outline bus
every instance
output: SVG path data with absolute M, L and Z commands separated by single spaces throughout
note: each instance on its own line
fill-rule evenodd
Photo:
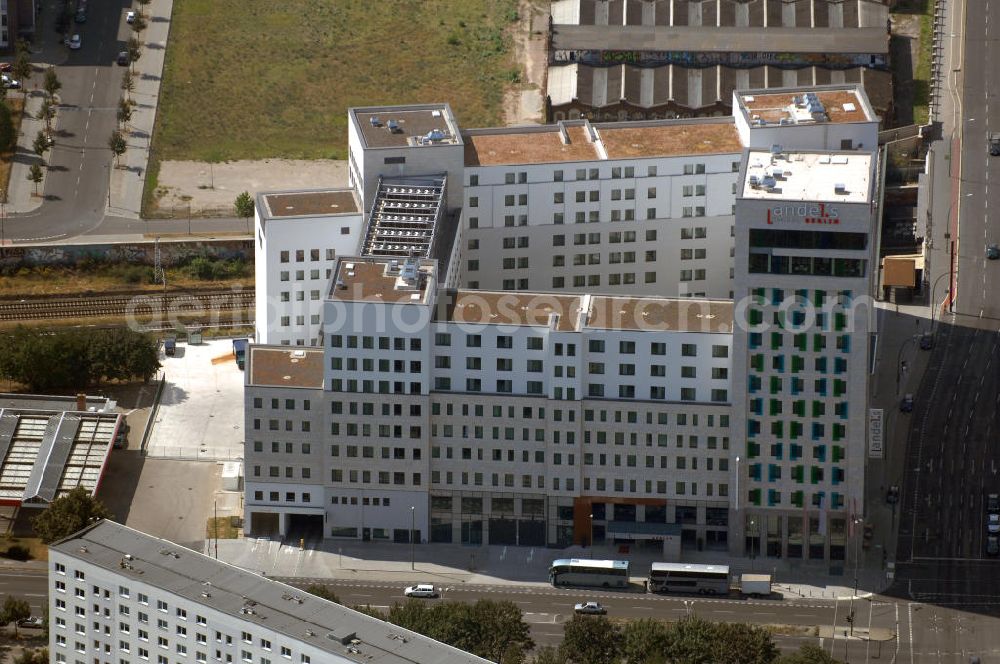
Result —
M 730 590 L 729 566 L 653 562 L 651 568 L 648 583 L 648 588 L 650 592 L 668 593 L 672 592 L 720 595 L 727 595 Z
M 621 560 L 558 559 L 553 561 L 550 567 L 549 578 L 553 586 L 565 585 L 572 586 L 586 586 L 606 588 L 626 588 L 629 583 L 629 562 Z

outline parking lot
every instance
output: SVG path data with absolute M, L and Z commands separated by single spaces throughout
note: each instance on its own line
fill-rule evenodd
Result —
M 152 457 L 182 459 L 227 460 L 242 458 L 244 437 L 243 372 L 239 370 L 232 355 L 232 341 L 228 339 L 215 339 L 196 345 L 178 342 L 174 357 L 160 356 L 166 381 L 147 447 L 147 456 Z

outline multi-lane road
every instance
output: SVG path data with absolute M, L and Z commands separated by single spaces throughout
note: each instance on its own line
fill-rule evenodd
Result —
M 935 237 L 934 269 L 946 279 L 952 257 L 958 284 L 952 313 L 942 316 L 928 368 L 918 391 L 907 442 L 898 549 L 899 573 L 894 594 L 921 602 L 924 611 L 954 611 L 953 620 L 934 620 L 923 636 L 943 651 L 956 652 L 976 643 L 996 643 L 996 616 L 1000 616 L 1000 562 L 986 554 L 986 495 L 1000 491 L 1000 295 L 1000 261 L 988 261 L 984 255 L 987 244 L 1000 241 L 1000 226 L 994 216 L 1000 209 L 1000 157 L 989 157 L 986 133 L 1000 129 L 1000 1 L 947 3 L 960 19 L 951 29 L 964 37 L 964 51 L 952 58 L 950 80 L 957 94 L 946 122 L 956 128 L 950 144 L 962 150 L 951 155 L 950 173 L 935 173 L 935 177 L 950 178 L 947 206 L 948 216 L 939 216 L 938 233 L 948 230 L 951 236 L 940 242 Z M 968 629 L 969 621 L 990 619 L 986 634 Z
M 131 2 L 119 0 L 109 3 L 91 3 L 86 24 L 72 24 L 72 30 L 82 36 L 82 49 L 71 51 L 57 44 L 47 46 L 53 53 L 65 49 L 65 60 L 55 68 L 61 82 L 56 123 L 56 143 L 47 157 L 49 165 L 44 187 L 45 200 L 40 207 L 29 213 L 7 216 L 4 225 L 4 240 L 12 244 L 58 241 L 85 235 L 118 236 L 186 232 L 187 224 L 172 220 L 145 220 L 116 216 L 113 209 L 108 211 L 110 169 L 114 158 L 107 143 L 117 124 L 117 105 L 122 94 L 121 79 L 124 68 L 115 64 L 116 55 L 125 48 L 125 43 L 132 33 L 123 17 Z M 246 232 L 245 221 L 236 219 L 199 220 L 198 232 Z M 42 39 L 55 40 L 57 36 L 47 28 L 39 33 Z M 141 182 L 141 173 L 128 174 Z M 57 11 L 55 3 L 47 11 Z

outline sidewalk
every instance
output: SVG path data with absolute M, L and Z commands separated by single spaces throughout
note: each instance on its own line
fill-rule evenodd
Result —
M 605 544 L 586 549 L 576 546 L 565 549 L 493 546 L 467 546 L 456 544 L 420 544 L 413 547 L 414 560 L 411 569 L 410 546 L 405 544 L 349 541 L 324 543 L 320 549 L 305 548 L 264 539 L 245 539 L 218 541 L 218 558 L 240 567 L 272 577 L 316 580 L 379 581 L 405 585 L 417 582 L 444 584 L 548 586 L 548 569 L 551 561 L 560 558 L 628 558 L 634 582 L 640 582 L 648 572 L 651 562 L 660 559 L 656 554 L 637 551 L 624 556 Z M 771 573 L 775 582 L 774 590 L 789 599 L 848 600 L 853 594 L 853 571 L 832 577 L 825 566 L 792 563 L 773 559 L 732 559 L 724 552 L 685 552 L 683 562 L 728 564 L 735 579 L 743 572 Z M 859 598 L 884 589 L 884 576 L 871 570 L 859 570 Z M 215 555 L 215 542 L 207 539 L 204 550 L 205 555 Z
M 121 217 L 139 219 L 151 138 L 156 114 L 164 61 L 171 22 L 172 0 L 153 0 L 150 4 L 142 9 L 146 16 L 148 26 L 141 36 L 143 44 L 141 57 L 132 66 L 135 88 L 131 96 L 135 104 L 126 138 L 128 147 L 120 162 L 120 168 L 111 168 L 110 183 L 110 203 L 106 213 Z

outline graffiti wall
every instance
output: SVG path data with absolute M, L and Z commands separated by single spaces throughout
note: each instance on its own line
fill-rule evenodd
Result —
M 0 266 L 11 267 L 49 265 L 74 266 L 83 263 L 114 263 L 148 265 L 155 265 L 156 246 L 153 242 L 142 243 L 33 246 L 26 247 L 10 246 L 0 248 Z M 159 242 L 160 261 L 166 267 L 182 264 L 199 256 L 223 260 L 242 259 L 252 263 L 254 255 L 253 243 L 249 240 L 225 240 L 217 241 L 206 240 L 190 242 Z

